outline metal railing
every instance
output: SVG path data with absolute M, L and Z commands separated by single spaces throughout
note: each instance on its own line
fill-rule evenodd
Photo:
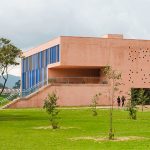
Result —
M 1 105 L 8 102 L 9 101 L 11 101 L 19 97 L 20 97 L 20 90 L 17 91 L 19 92 L 14 93 L 10 93 L 10 95 L 5 98 L 4 97 L 1 101 L 0 99 L 0 105 Z
M 0 99 L 0 105 L 4 104 L 9 101 L 11 101 L 19 97 L 24 97 L 30 95 L 30 94 L 35 92 L 39 90 L 39 89 L 45 85 L 47 85 L 47 80 L 43 81 L 42 81 L 32 87 L 25 90 L 21 90 L 23 91 L 21 93 L 20 90 L 19 90 L 14 93 L 15 92 L 11 92 L 9 96 L 5 98 L 4 97 L 1 101 Z
M 42 87 L 46 85 L 47 85 L 47 80 L 43 80 L 45 81 L 42 81 L 32 87 L 25 90 L 22 90 L 22 94 L 21 97 L 24 97 L 30 95 L 32 93 L 36 92 L 37 91 Z
M 49 78 L 48 81 L 49 85 L 50 83 L 52 84 L 56 83 L 54 84 L 107 84 L 109 83 L 105 80 L 102 80 L 98 77 L 56 77 L 52 78 Z
M 47 80 L 42 81 L 32 87 L 25 90 L 22 90 L 20 97 L 21 95 L 21 97 L 25 97 L 37 91 L 42 87 L 48 84 L 107 84 L 109 83 L 105 80 L 102 80 L 98 77 L 53 77 L 55 78 L 50 78 Z

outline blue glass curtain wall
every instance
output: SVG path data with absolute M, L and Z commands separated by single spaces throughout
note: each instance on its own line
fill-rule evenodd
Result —
M 52 47 L 38 53 L 28 57 L 22 59 L 22 90 L 25 90 L 31 88 L 37 84 L 42 81 L 45 81 L 47 77 L 47 65 L 50 64 L 55 63 L 60 61 L 60 50 L 59 45 L 55 45 L 57 46 Z

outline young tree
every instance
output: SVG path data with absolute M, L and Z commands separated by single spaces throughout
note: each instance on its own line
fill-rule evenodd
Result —
M 136 120 L 137 116 L 137 106 L 136 108 L 137 102 L 137 91 L 133 89 L 131 89 L 131 90 L 128 94 L 128 101 L 127 106 L 129 113 L 130 120 L 131 119 Z
M 115 91 L 118 91 L 118 89 L 119 91 L 118 86 L 122 83 L 116 82 L 121 79 L 121 73 L 117 71 L 112 69 L 113 68 L 109 66 L 105 66 L 107 67 L 104 67 L 103 71 L 107 78 L 108 78 L 110 85 L 109 89 L 108 89 L 110 104 L 110 119 L 109 134 L 109 138 L 110 140 L 114 139 L 113 124 L 113 111 L 114 101 L 115 95 Z
M 58 98 L 55 92 L 50 93 L 52 94 L 48 94 L 47 99 L 46 97 L 45 102 L 43 108 L 47 110 L 45 111 L 49 114 L 50 118 L 51 125 L 53 129 L 57 129 L 58 127 L 58 122 L 59 124 L 58 119 L 59 119 L 58 115 L 59 111 L 57 109 L 57 102 Z
M 142 108 L 142 113 L 143 111 L 143 109 L 145 104 L 149 99 L 148 95 L 146 93 L 145 95 L 145 90 L 144 89 L 140 89 L 138 93 L 137 99 L 139 104 L 141 104 Z
M 19 49 L 15 46 L 12 44 L 10 40 L 4 38 L 0 38 L 0 78 L 1 76 L 4 80 L 3 86 L 0 92 L 0 96 L 1 95 L 6 85 L 6 83 L 8 79 L 8 68 L 11 66 L 15 66 L 20 64 L 17 62 L 17 58 L 21 58 L 22 53 L 20 49 Z
M 92 102 L 91 106 L 93 114 L 93 116 L 97 116 L 98 112 L 97 114 L 97 107 L 96 109 L 98 102 L 99 98 L 101 94 L 102 93 L 97 93 L 99 94 L 94 95 L 92 99 Z

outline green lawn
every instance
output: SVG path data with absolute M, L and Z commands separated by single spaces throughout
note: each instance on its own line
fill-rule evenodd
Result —
M 69 138 L 86 137 L 104 137 L 108 135 L 109 110 L 99 110 L 99 115 L 96 117 L 91 116 L 91 113 L 90 109 L 60 109 L 60 125 L 62 128 L 56 130 L 48 129 L 41 128 L 49 126 L 48 116 L 43 109 L 27 109 L 23 110 L 0 110 L 0 150 L 81 150 L 129 150 L 150 150 L 150 111 L 144 112 L 138 112 L 138 120 L 132 120 L 128 119 L 128 112 L 121 110 L 114 110 L 114 117 L 115 137 L 128 137 L 130 136 L 145 137 L 145 139 L 138 140 L 120 141 L 97 141 L 85 139 L 77 140 L 72 140 Z
M 10 101 L 8 100 L 3 100 L 9 96 L 7 95 L 0 95 L 0 106 L 2 106 L 8 103 Z

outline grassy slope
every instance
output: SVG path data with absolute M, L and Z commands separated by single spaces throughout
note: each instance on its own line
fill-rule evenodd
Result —
M 1 103 L 1 102 L 3 99 L 8 97 L 8 95 L 0 95 L 0 106 L 2 106 L 8 103 L 9 101 L 10 100 L 6 100 Z
M 68 138 L 76 137 L 91 136 L 107 136 L 109 118 L 108 118 L 109 110 L 99 110 L 99 117 L 92 117 L 90 110 L 86 109 L 70 110 L 61 110 L 60 115 L 61 116 L 60 125 L 64 127 L 75 127 L 77 128 L 60 129 L 56 130 L 48 129 L 33 129 L 36 127 L 45 126 L 49 126 L 48 116 L 43 110 L 39 109 L 27 109 L 25 110 L 0 110 L 0 149 L 3 150 L 64 150 L 93 150 L 97 149 L 108 150 L 121 150 L 119 149 L 125 150 L 129 149 L 136 150 L 146 150 L 150 149 L 150 139 L 135 141 L 111 142 L 113 141 L 103 142 L 95 142 L 91 140 L 86 140 L 72 141 Z M 114 124 L 116 133 L 115 136 L 135 136 L 150 137 L 150 112 L 138 112 L 138 118 L 136 121 L 128 119 L 128 112 L 119 110 L 114 112 Z

